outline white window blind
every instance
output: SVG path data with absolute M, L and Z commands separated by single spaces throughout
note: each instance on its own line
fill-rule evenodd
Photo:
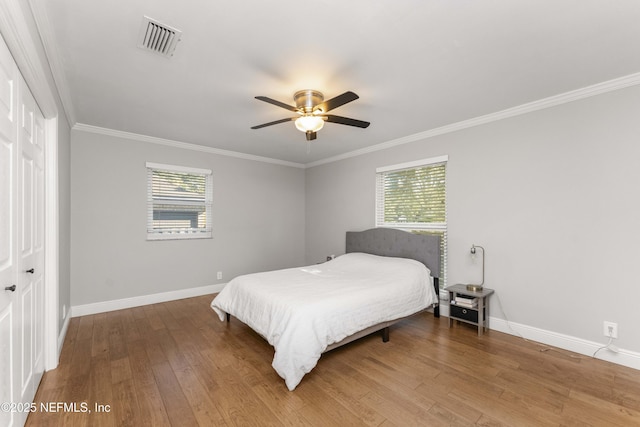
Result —
M 212 230 L 211 219 L 213 184 L 211 170 L 152 163 L 147 163 L 148 204 L 147 221 L 147 240 L 206 238 L 212 237 Z
M 404 229 L 416 233 L 429 233 L 441 235 L 441 262 L 440 283 L 442 287 L 446 286 L 447 240 L 446 197 L 446 168 L 448 157 L 444 156 L 435 158 L 381 168 L 377 168 L 376 193 L 376 226 Z

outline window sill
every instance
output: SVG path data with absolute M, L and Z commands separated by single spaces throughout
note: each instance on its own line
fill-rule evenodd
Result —
M 177 233 L 173 234 L 147 234 L 146 241 L 171 240 L 181 240 L 204 239 L 212 239 L 212 233 L 185 233 L 183 234 Z

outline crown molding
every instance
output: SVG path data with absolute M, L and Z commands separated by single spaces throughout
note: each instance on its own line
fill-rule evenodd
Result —
M 66 115 L 69 126 L 72 127 L 76 122 L 76 117 L 69 86 L 67 82 L 66 77 L 59 52 L 52 28 L 45 9 L 44 2 L 37 0 L 28 0 L 45 52 L 61 103 Z
M 640 84 L 640 73 L 637 73 L 539 100 L 508 109 L 410 135 L 324 159 L 304 164 L 242 153 L 144 135 L 126 132 L 79 123 L 74 125 L 72 129 L 93 133 L 146 142 L 220 155 L 304 169 L 322 165 L 414 142 L 419 141 L 489 123 L 549 108 L 633 86 Z
M 564 93 L 493 113 L 403 137 L 361 149 L 313 162 L 305 164 L 306 168 L 317 166 L 386 149 L 405 144 L 418 141 L 501 120 L 549 108 L 633 86 L 640 84 L 640 73 L 633 74 Z
M 166 139 L 145 135 L 109 129 L 80 123 L 76 123 L 73 127 L 73 130 L 115 137 L 137 141 L 151 143 L 183 149 L 196 151 L 248 160 L 274 164 L 291 167 L 304 169 L 305 165 L 298 163 L 265 157 L 253 155 L 205 146 Z

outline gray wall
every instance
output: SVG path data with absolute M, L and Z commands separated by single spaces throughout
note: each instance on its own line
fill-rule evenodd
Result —
M 73 130 L 71 140 L 71 302 L 73 306 L 224 283 L 239 274 L 302 265 L 304 261 L 305 199 L 304 169 L 200 152 L 156 144 Z M 213 169 L 213 239 L 154 241 L 146 241 L 147 190 L 145 161 Z M 216 280 L 217 271 L 223 271 L 223 280 Z
M 472 243 L 486 247 L 486 286 L 497 290 L 491 315 L 524 325 L 596 342 L 603 342 L 603 320 L 619 323 L 618 347 L 640 352 L 640 338 L 636 326 L 640 324 L 638 267 L 640 258 L 640 165 L 640 119 L 640 87 L 636 86 L 559 106 L 307 169 L 306 180 L 306 243 L 307 263 L 322 260 L 326 254 L 344 253 L 344 231 L 374 227 L 376 167 L 443 155 L 449 155 L 447 185 L 449 252 L 448 278 L 450 284 L 480 280 L 479 259 L 472 260 L 468 252 Z

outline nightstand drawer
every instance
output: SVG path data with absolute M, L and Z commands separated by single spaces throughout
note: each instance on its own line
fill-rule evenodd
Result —
M 459 306 L 455 305 L 450 305 L 450 316 L 456 318 L 463 319 L 471 322 L 478 323 L 478 310 Z

